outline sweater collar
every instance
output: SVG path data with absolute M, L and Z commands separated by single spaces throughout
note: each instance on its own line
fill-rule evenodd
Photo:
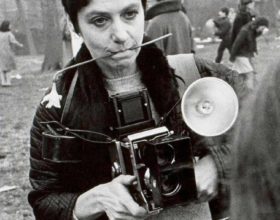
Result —
M 146 20 L 149 20 L 161 14 L 167 13 L 174 12 L 178 11 L 183 10 L 183 7 L 180 1 L 180 0 L 175 1 L 169 0 L 171 1 L 166 1 L 157 3 L 149 9 L 147 11 L 146 16 Z

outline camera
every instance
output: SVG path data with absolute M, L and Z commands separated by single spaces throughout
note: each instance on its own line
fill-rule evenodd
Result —
M 100 160 L 93 160 L 92 155 L 99 155 L 102 160 L 102 174 L 106 174 L 110 180 L 110 171 L 113 178 L 122 174 L 136 176 L 136 185 L 129 188 L 133 198 L 151 214 L 155 214 L 164 209 L 187 204 L 197 199 L 197 193 L 194 169 L 194 156 L 192 150 L 191 140 L 189 136 L 176 135 L 165 126 L 157 127 L 153 117 L 147 89 L 142 89 L 133 92 L 117 94 L 110 97 L 112 123 L 110 136 L 94 131 L 71 129 L 56 121 L 40 122 L 48 128 L 42 134 L 43 138 L 42 149 L 42 158 L 49 162 L 62 165 L 66 163 L 68 170 L 70 165 L 86 163 L 86 170 L 91 166 L 90 173 L 97 172 L 101 171 L 96 168 Z M 199 135 L 209 137 L 221 135 L 228 131 L 234 123 L 238 115 L 238 98 L 231 86 L 222 80 L 214 77 L 205 77 L 192 83 L 183 94 L 181 100 L 181 109 L 183 120 L 189 128 Z M 173 110 L 174 105 L 169 112 Z
M 115 148 L 111 150 L 112 166 L 112 174 L 114 177 L 122 174 L 136 176 L 137 184 L 130 188 L 131 193 L 136 202 L 145 207 L 150 214 L 155 214 L 163 209 L 186 204 L 196 199 L 197 195 L 195 180 L 192 148 L 189 136 L 178 136 L 164 126 L 160 127 L 156 127 L 152 115 L 148 94 L 146 89 L 130 93 L 118 94 L 110 97 L 112 109 L 115 117 L 113 129 L 116 136 Z

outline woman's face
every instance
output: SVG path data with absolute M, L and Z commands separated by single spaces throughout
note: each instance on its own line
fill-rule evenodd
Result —
M 121 51 L 141 44 L 143 39 L 144 31 L 144 12 L 141 0 L 91 0 L 89 4 L 78 12 L 78 25 L 79 31 L 84 40 L 84 41 L 92 56 L 96 58 L 111 52 Z M 98 60 L 99 63 L 113 68 L 125 66 L 129 65 L 135 62 L 135 60 L 140 50 L 139 48 L 135 50 L 130 50 L 118 53 L 110 57 Z

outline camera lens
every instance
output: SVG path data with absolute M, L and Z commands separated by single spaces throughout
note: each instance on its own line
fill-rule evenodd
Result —
M 157 148 L 157 159 L 158 163 L 160 166 L 164 166 L 172 164 L 175 162 L 175 154 L 174 147 L 170 144 L 165 144 L 167 145 L 162 145 L 158 147 Z
M 162 176 L 161 181 L 161 185 L 162 195 L 168 197 L 174 196 L 175 195 L 179 192 L 181 188 L 181 184 L 179 182 L 178 178 L 173 174 L 168 174 L 170 175 L 166 175 Z

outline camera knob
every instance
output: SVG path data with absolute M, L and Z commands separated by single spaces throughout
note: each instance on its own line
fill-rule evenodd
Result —
M 122 171 L 121 173 L 121 168 L 118 162 L 114 162 L 111 168 L 111 174 L 113 178 L 117 177 L 117 176 L 121 175 Z

